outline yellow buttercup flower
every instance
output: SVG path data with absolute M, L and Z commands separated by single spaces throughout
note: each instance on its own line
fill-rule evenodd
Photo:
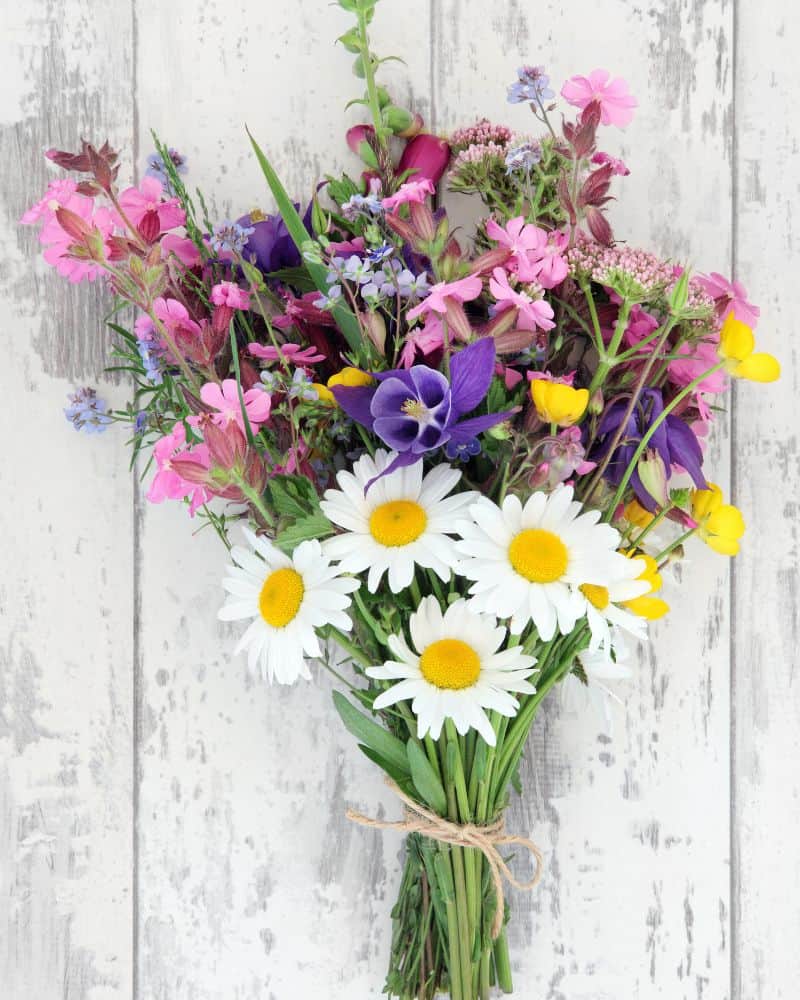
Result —
M 629 550 L 624 552 L 627 557 L 642 560 L 646 566 L 637 579 L 647 582 L 650 586 L 650 590 L 643 595 L 624 602 L 624 606 L 636 615 L 649 620 L 656 620 L 662 618 L 670 609 L 668 604 L 662 598 L 651 596 L 662 588 L 662 579 L 655 559 L 651 556 L 636 550 Z
M 720 343 L 718 351 L 720 358 L 725 361 L 725 369 L 734 377 L 760 382 L 775 382 L 780 376 L 780 364 L 774 356 L 766 353 L 754 353 L 755 341 L 752 328 L 736 318 L 731 312 L 724 321 L 720 336 Z
M 735 506 L 723 503 L 723 495 L 719 486 L 709 482 L 708 489 L 694 491 L 692 495 L 692 515 L 698 523 L 697 533 L 709 547 L 720 554 L 732 556 L 739 552 L 739 540 L 745 532 L 745 523 L 740 511 Z
M 544 379 L 536 379 L 531 382 L 530 393 L 538 414 L 542 421 L 564 427 L 572 426 L 580 419 L 586 410 L 589 399 L 588 389 L 576 389 L 566 384 L 548 381 Z
M 644 508 L 636 499 L 632 499 L 624 508 L 623 517 L 630 523 L 642 529 L 647 528 L 654 518 L 654 515 Z
M 318 395 L 320 402 L 332 406 L 338 405 L 334 394 L 331 389 L 336 386 L 354 387 L 371 385 L 375 379 L 367 373 L 352 367 L 346 367 L 329 378 L 326 385 L 319 383 L 312 384 Z

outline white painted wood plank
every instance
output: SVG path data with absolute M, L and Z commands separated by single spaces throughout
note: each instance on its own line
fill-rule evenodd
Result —
M 532 897 L 514 893 L 511 941 L 519 996 L 552 1000 L 616 1000 L 620 997 L 723 1000 L 729 996 L 728 591 L 727 564 L 697 544 L 682 587 L 666 595 L 674 608 L 642 655 L 613 739 L 607 739 L 592 716 L 563 716 L 554 695 L 534 731 L 533 747 L 523 777 L 527 792 L 512 812 L 511 827 L 538 840 L 547 852 L 544 884 Z M 524 131 L 533 122 L 527 109 L 506 104 L 506 88 L 521 63 L 545 64 L 557 88 L 570 75 L 602 66 L 627 79 L 641 106 L 627 132 L 607 129 L 602 148 L 625 159 L 633 173 L 617 185 L 620 200 L 611 213 L 619 237 L 712 269 L 727 271 L 730 259 L 730 194 L 731 8 L 722 2 L 642 6 L 621 0 L 579 6 L 551 2 L 528 5 L 502 0 L 488 7 L 473 0 L 444 0 L 437 4 L 434 85 L 438 128 L 451 128 L 485 116 Z M 717 482 L 728 482 L 724 426 L 708 459 Z
M 120 0 L 99 7 L 85 0 L 55 3 L 4 4 L 0 53 L 5 79 L 0 100 L 0 260 L 0 291 L 5 347 L 0 378 L 4 407 L 0 489 L 4 571 L 0 585 L 0 992 L 5 1000 L 130 1000 L 132 968 L 131 653 L 133 609 L 131 487 L 122 435 L 110 429 L 103 438 L 77 435 L 61 414 L 74 381 L 96 383 L 105 359 L 99 292 L 69 287 L 41 261 L 35 235 L 16 224 L 23 210 L 40 197 L 47 180 L 42 150 L 50 145 L 75 146 L 82 134 L 126 142 L 132 123 L 129 7 Z M 101 383 L 101 393 L 120 406 L 128 389 Z
M 758 386 L 745 383 L 738 387 L 735 415 L 736 495 L 748 522 L 750 541 L 735 568 L 734 806 L 737 879 L 734 901 L 737 923 L 733 997 L 737 1000 L 787 1000 L 796 996 L 800 970 L 797 942 L 800 875 L 797 832 L 800 821 L 800 693 L 798 689 L 798 494 L 800 483 L 797 430 L 798 356 L 795 330 L 800 302 L 797 280 L 797 239 L 796 206 L 800 185 L 797 102 L 800 74 L 797 53 L 800 42 L 800 18 L 796 6 L 784 0 L 770 0 L 762 5 L 739 4 L 736 91 L 736 234 L 736 270 L 762 311 L 757 333 L 759 349 L 775 352 L 783 363 L 783 377 L 777 385 Z
M 216 625 L 225 552 L 211 534 L 194 538 L 183 510 L 164 506 L 144 512 L 141 557 L 142 724 L 139 833 L 140 990 L 147 1000 L 257 1000 L 318 996 L 333 999 L 379 995 L 388 956 L 389 913 L 398 881 L 400 836 L 372 836 L 346 822 L 345 806 L 394 809 L 376 769 L 363 758 L 334 715 L 327 677 L 285 691 L 248 680 L 244 661 L 230 659 L 235 632 Z M 188 180 L 203 187 L 218 218 L 272 205 L 242 127 L 247 122 L 276 165 L 292 195 L 305 198 L 322 174 L 348 164 L 357 171 L 344 143 L 345 126 L 359 119 L 342 109 L 361 87 L 350 71 L 351 57 L 332 42 L 350 23 L 336 5 L 211 2 L 200 7 L 187 0 L 164 5 L 138 0 L 139 104 L 143 153 L 148 125 L 191 158 Z M 375 19 L 375 45 L 381 54 L 398 53 L 408 61 L 408 69 L 389 63 L 386 74 L 403 98 L 409 79 L 424 92 L 428 90 L 427 0 L 404 4 L 402 21 L 383 3 Z

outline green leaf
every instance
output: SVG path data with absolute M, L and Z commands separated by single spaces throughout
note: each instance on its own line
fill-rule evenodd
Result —
M 295 518 L 304 518 L 311 514 L 320 513 L 319 499 L 310 481 L 302 477 L 287 475 L 277 475 L 270 479 L 268 487 L 273 507 L 280 514 Z
M 249 131 L 247 130 L 254 152 L 277 204 L 278 210 L 297 249 L 302 254 L 304 244 L 310 237 L 300 216 L 279 178 L 263 152 Z M 337 303 L 332 310 L 333 317 L 352 350 L 358 352 L 362 345 L 361 327 L 356 316 L 341 303 Z M 327 271 L 323 265 L 315 262 L 308 262 L 306 266 L 317 290 L 324 294 L 328 292 Z
M 336 691 L 333 695 L 334 705 L 346 728 L 358 741 L 377 753 L 396 770 L 407 777 L 409 773 L 409 764 L 405 747 L 402 742 L 381 726 L 367 717 L 352 705 L 340 692 Z
M 326 537 L 333 533 L 333 527 L 330 521 L 320 512 L 300 519 L 279 533 L 275 539 L 276 546 L 287 554 L 291 554 L 302 541 Z
M 304 292 L 312 291 L 316 289 L 316 285 L 310 276 L 307 269 L 302 267 L 295 267 L 293 268 L 284 268 L 271 272 L 266 276 L 290 285 L 299 291 Z
M 413 788 L 409 779 L 409 775 L 407 771 L 402 771 L 396 767 L 394 763 L 386 758 L 370 747 L 359 742 L 358 748 L 364 755 L 379 767 L 408 794 L 413 795 Z
M 413 738 L 409 738 L 406 748 L 412 779 L 415 787 L 422 798 L 437 814 L 444 815 L 447 810 L 447 800 L 445 791 L 439 778 L 421 746 Z

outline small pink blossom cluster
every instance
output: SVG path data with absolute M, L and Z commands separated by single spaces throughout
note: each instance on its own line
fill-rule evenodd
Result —
M 491 141 L 484 144 L 473 144 L 459 152 L 453 161 L 451 168 L 451 174 L 457 173 L 459 168 L 471 164 L 481 164 L 488 160 L 495 160 L 505 163 L 506 148 Z
M 645 289 L 650 290 L 671 285 L 675 279 L 674 266 L 647 250 L 621 245 L 606 246 L 598 242 L 582 238 L 565 254 L 572 274 L 584 276 L 601 285 L 608 284 L 612 272 L 621 272 L 633 279 Z
M 486 118 L 484 118 L 473 125 L 456 129 L 450 137 L 450 144 L 453 152 L 457 154 L 466 150 L 471 146 L 482 146 L 491 145 L 504 147 L 512 141 L 514 135 L 511 129 L 506 126 L 492 123 Z

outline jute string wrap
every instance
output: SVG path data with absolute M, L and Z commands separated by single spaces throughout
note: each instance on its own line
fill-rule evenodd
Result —
M 409 833 L 417 833 L 439 842 L 457 846 L 477 849 L 483 854 L 489 866 L 493 882 L 496 899 L 496 907 L 491 932 L 492 940 L 496 939 L 501 932 L 504 915 L 504 880 L 518 890 L 531 891 L 540 881 L 543 869 L 543 859 L 541 851 L 529 838 L 505 834 L 505 824 L 502 816 L 488 824 L 460 824 L 441 817 L 407 796 L 393 780 L 387 779 L 386 784 L 405 805 L 405 819 L 396 821 L 385 821 L 368 817 L 351 809 L 347 810 L 346 815 L 349 820 L 366 827 L 397 830 Z M 520 881 L 515 878 L 500 853 L 498 848 L 508 845 L 518 845 L 526 849 L 536 860 L 536 871 L 529 881 Z

